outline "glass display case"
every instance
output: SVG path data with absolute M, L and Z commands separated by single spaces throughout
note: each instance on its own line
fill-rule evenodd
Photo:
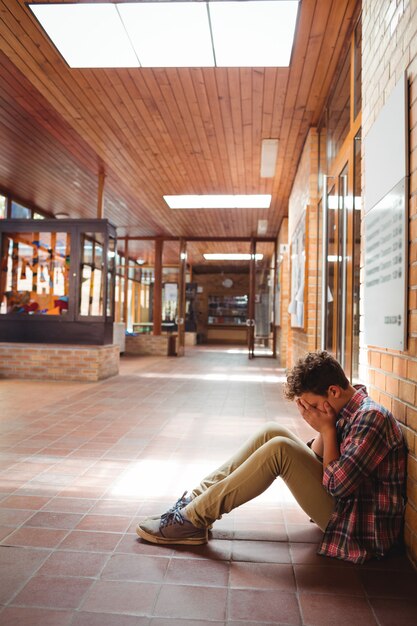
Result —
M 208 325 L 222 325 L 245 326 L 248 315 L 248 295 L 230 295 L 226 296 L 216 295 L 208 295 Z
M 68 220 L 48 219 L 42 220 L 10 219 L 0 221 L 0 341 L 103 345 L 113 343 L 115 258 L 116 250 L 116 229 L 106 220 Z

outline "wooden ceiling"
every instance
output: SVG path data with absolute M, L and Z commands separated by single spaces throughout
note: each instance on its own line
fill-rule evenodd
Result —
M 51 213 L 66 212 L 72 217 L 96 218 L 99 171 L 105 172 L 104 216 L 116 225 L 120 236 L 249 237 L 256 235 L 258 219 L 268 219 L 267 237 L 276 237 L 282 218 L 287 214 L 288 200 L 304 141 L 310 127 L 316 125 L 328 95 L 353 17 L 357 12 L 358 0 L 301 0 L 291 64 L 286 68 L 70 69 L 47 38 L 23 0 L 0 0 L 0 188 L 26 203 Z M 161 196 L 176 194 L 222 193 L 273 193 L 270 209 L 214 210 L 170 210 Z M 261 141 L 265 138 L 279 138 L 281 147 L 274 179 L 260 179 Z

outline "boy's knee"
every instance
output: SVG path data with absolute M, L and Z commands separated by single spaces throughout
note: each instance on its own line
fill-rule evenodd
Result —
M 288 429 L 280 425 L 275 422 L 269 422 L 265 425 L 264 430 L 266 437 L 265 436 L 266 441 L 278 437 L 288 437 L 291 433 Z

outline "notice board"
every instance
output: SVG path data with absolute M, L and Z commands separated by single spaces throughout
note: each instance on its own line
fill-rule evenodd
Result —
M 364 275 L 364 301 L 365 343 L 371 345 L 400 350 L 406 349 L 407 326 L 407 296 L 408 238 L 408 158 L 408 106 L 407 101 L 408 85 L 405 74 L 395 87 L 365 139 L 365 252 Z

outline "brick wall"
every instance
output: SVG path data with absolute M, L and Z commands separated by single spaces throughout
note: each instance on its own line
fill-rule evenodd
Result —
M 318 157 L 318 138 L 316 129 L 311 128 L 306 140 L 289 201 L 289 239 L 290 243 L 294 232 L 301 219 L 306 219 L 306 249 L 305 288 L 304 328 L 289 328 L 288 335 L 287 366 L 291 367 L 299 357 L 316 348 L 317 314 L 317 305 L 316 301 L 318 268 L 317 267 L 317 199 Z
M 125 354 L 162 356 L 167 356 L 168 350 L 169 335 L 165 334 L 160 335 L 144 334 L 139 334 L 136 336 L 127 336 L 126 341 Z
M 0 378 L 40 379 L 47 380 L 64 380 L 94 382 L 118 374 L 120 354 L 118 345 L 92 346 L 76 346 L 16 343 L 0 343 Z
M 417 3 L 413 0 L 397 0 L 387 1 L 363 0 L 362 120 L 364 138 L 404 70 L 409 80 L 410 161 L 409 238 L 409 307 L 408 349 L 403 352 L 364 347 L 361 356 L 362 363 L 367 364 L 367 383 L 372 396 L 390 409 L 400 421 L 409 446 L 407 494 L 408 498 L 405 520 L 405 539 L 410 557 L 417 565 L 417 411 L 415 407 L 417 398 L 417 113 Z M 366 187 L 366 171 L 363 178 Z

